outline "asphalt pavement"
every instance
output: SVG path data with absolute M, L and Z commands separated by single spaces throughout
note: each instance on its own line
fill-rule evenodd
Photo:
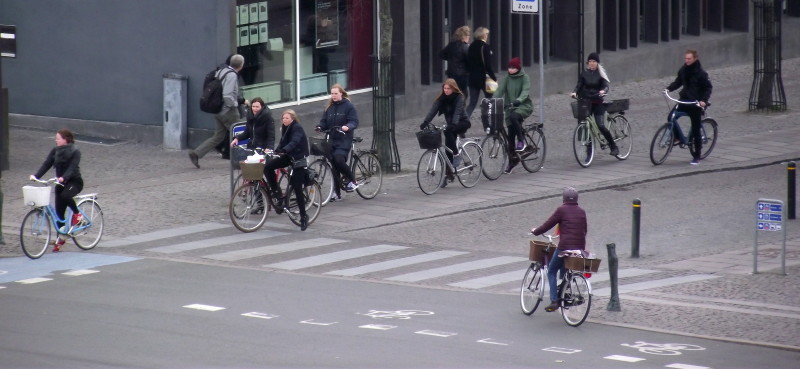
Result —
M 328 205 L 306 233 L 321 235 L 357 235 L 366 238 L 396 224 L 419 224 L 460 214 L 480 214 L 480 211 L 557 198 L 565 185 L 575 186 L 582 194 L 691 176 L 776 165 L 800 158 L 795 139 L 800 133 L 800 111 L 794 109 L 800 90 L 800 59 L 783 61 L 783 81 L 790 110 L 773 114 L 746 112 L 752 77 L 752 65 L 708 70 L 715 88 L 709 113 L 720 125 L 717 145 L 710 157 L 697 166 L 688 165 L 690 157 L 686 150 L 676 150 L 661 166 L 653 166 L 647 156 L 653 133 L 663 123 L 669 108 L 660 92 L 672 78 L 644 81 L 617 86 L 612 83 L 612 98 L 630 98 L 632 108 L 626 113 L 634 132 L 633 152 L 628 160 L 620 161 L 606 154 L 598 156 L 590 168 L 580 168 L 572 156 L 572 132 L 574 124 L 566 94 L 545 97 L 545 133 L 547 140 L 547 156 L 543 170 L 530 175 L 521 168 L 492 182 L 482 178 L 475 188 L 465 189 L 454 183 L 431 196 L 424 195 L 416 184 L 416 166 L 420 153 L 414 134 L 427 107 L 420 107 L 420 118 L 397 121 L 397 140 L 402 165 L 400 173 L 386 175 L 381 193 L 373 200 L 366 201 L 348 193 L 344 202 Z M 779 243 L 773 236 L 760 246 L 759 274 L 751 275 L 752 251 L 739 247 L 722 254 L 718 251 L 686 253 L 663 245 L 663 259 L 652 258 L 644 265 L 624 256 L 620 260 L 620 269 L 627 266 L 663 268 L 719 277 L 699 280 L 622 296 L 623 312 L 605 311 L 609 291 L 599 287 L 592 321 L 800 349 L 800 299 L 796 293 L 800 280 L 800 232 L 794 232 L 796 221 L 788 221 L 789 235 L 786 276 L 780 274 Z M 226 223 L 230 176 L 228 163 L 212 153 L 200 160 L 200 170 L 190 164 L 186 151 L 176 152 L 134 142 L 78 141 L 84 159 L 81 168 L 86 184 L 83 193 L 97 192 L 106 217 L 104 245 L 145 233 L 200 224 Z M 29 175 L 36 170 L 52 145 L 54 133 L 11 126 L 11 168 L 3 173 L 3 235 L 7 244 L 0 246 L 0 257 L 20 257 L 17 235 L 20 220 L 27 210 L 20 190 Z M 712 206 L 695 209 L 700 218 L 714 216 L 717 210 Z M 475 113 L 469 136 L 480 136 L 480 124 Z M 368 122 L 356 133 L 372 142 Z M 92 251 L 125 253 L 125 249 L 101 247 Z M 424 234 L 419 234 L 419 244 L 425 244 Z M 309 129 L 315 122 L 302 122 Z M 449 231 L 460 232 L 458 224 Z M 91 132 L 78 132 L 89 137 Z M 525 255 L 522 245 L 519 256 Z

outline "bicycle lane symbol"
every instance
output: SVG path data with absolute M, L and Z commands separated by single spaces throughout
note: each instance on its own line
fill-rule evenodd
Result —
M 362 315 L 369 316 L 375 319 L 401 319 L 405 320 L 409 319 L 413 316 L 423 316 L 434 315 L 434 312 L 430 311 L 412 310 L 397 310 L 393 311 L 377 310 L 370 310 L 366 313 L 356 313 Z
M 642 341 L 636 341 L 635 344 L 628 344 L 624 343 L 620 345 L 624 346 L 634 348 L 643 353 L 659 355 L 680 355 L 682 354 L 681 350 L 692 351 L 698 351 L 705 350 L 705 348 L 700 346 L 688 344 L 674 343 L 665 343 L 661 344 L 657 343 L 649 343 Z

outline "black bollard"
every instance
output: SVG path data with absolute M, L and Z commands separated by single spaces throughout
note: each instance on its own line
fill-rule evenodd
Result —
M 621 309 L 618 291 L 618 258 L 616 254 L 614 242 L 606 245 L 608 252 L 608 262 L 610 279 L 611 289 L 611 295 L 607 307 L 607 311 L 621 311 Z
M 639 256 L 640 227 L 641 203 L 640 199 L 633 199 L 632 225 L 631 250 L 631 258 L 638 258 Z
M 788 189 L 787 193 L 788 219 L 795 219 L 796 215 L 795 211 L 796 205 L 796 164 L 794 161 L 790 161 L 787 166 Z

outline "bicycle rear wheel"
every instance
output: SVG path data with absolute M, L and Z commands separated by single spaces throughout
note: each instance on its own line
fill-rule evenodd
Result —
M 610 132 L 619 150 L 619 154 L 615 157 L 620 160 L 625 160 L 630 154 L 632 150 L 632 133 L 630 124 L 624 115 L 616 115 L 611 119 Z
M 48 214 L 41 208 L 37 208 L 31 210 L 23 219 L 20 229 L 20 243 L 23 253 L 31 259 L 38 259 L 46 252 L 51 240 L 51 235 L 53 228 Z
M 650 147 L 650 160 L 655 165 L 659 165 L 664 162 L 672 150 L 674 138 L 670 123 L 666 123 L 659 128 L 653 138 Z
M 716 121 L 710 118 L 706 118 L 701 121 L 701 125 L 702 147 L 701 152 L 700 159 L 705 159 L 711 152 L 715 146 L 717 137 L 717 128 L 718 126 Z M 694 147 L 690 145 L 690 150 Z
M 439 154 L 438 150 L 427 150 L 422 155 L 419 161 L 417 171 L 417 177 L 419 188 L 426 194 L 431 195 L 439 189 L 444 180 L 445 164 Z
M 520 300 L 522 312 L 527 315 L 533 314 L 543 299 L 544 293 L 544 276 L 543 269 L 534 263 L 531 263 L 523 278 L 520 290 Z
M 532 173 L 536 172 L 542 168 L 546 154 L 546 142 L 544 134 L 541 128 L 538 127 L 525 130 L 526 149 L 519 153 L 522 165 L 528 172 Z
M 579 272 L 569 274 L 569 279 L 566 286 L 562 289 L 560 298 L 561 304 L 560 308 L 563 319 L 570 326 L 576 327 L 582 324 L 588 316 L 591 305 L 591 296 L 588 281 Z
M 502 138 L 498 135 L 494 134 L 485 137 L 481 144 L 481 148 L 483 149 L 482 168 L 483 175 L 490 180 L 494 180 L 500 177 L 508 164 L 508 158 L 507 149 Z
M 317 178 L 316 180 L 319 185 L 321 190 L 320 194 L 322 199 L 322 206 L 326 205 L 329 201 L 333 193 L 334 187 L 333 176 L 330 164 L 325 160 L 321 159 L 317 159 L 308 166 L 317 173 Z
M 469 188 L 475 186 L 481 177 L 482 167 L 481 149 L 476 142 L 468 142 L 462 146 L 460 154 L 462 158 L 463 165 L 459 168 L 456 169 L 458 179 L 462 186 Z
M 593 137 L 585 120 L 576 126 L 573 137 L 573 149 L 576 160 L 580 166 L 585 168 L 590 166 L 594 156 L 595 148 L 593 144 Z
M 87 250 L 94 248 L 99 242 L 103 234 L 104 226 L 104 220 L 103 213 L 98 203 L 92 199 L 85 199 L 80 201 L 77 205 L 84 218 L 88 223 L 85 227 L 78 225 L 75 231 L 71 233 L 74 242 L 80 249 Z
M 257 230 L 264 224 L 269 210 L 267 204 L 267 194 L 264 188 L 259 185 L 258 181 L 252 181 L 239 186 L 234 192 L 229 204 L 229 216 L 234 226 L 242 232 L 252 232 Z
M 308 186 L 304 186 L 303 193 L 305 201 L 305 207 L 308 218 L 308 225 L 312 224 L 319 214 L 321 207 L 321 189 L 318 183 L 315 182 Z M 285 191 L 286 197 L 288 202 L 285 205 L 287 215 L 294 224 L 300 226 L 301 224 L 301 217 L 296 195 L 291 186 L 286 186 Z
M 359 196 L 365 199 L 372 199 L 379 193 L 382 185 L 382 169 L 377 156 L 369 152 L 362 152 L 354 159 L 352 170 L 354 176 L 359 186 L 356 190 Z

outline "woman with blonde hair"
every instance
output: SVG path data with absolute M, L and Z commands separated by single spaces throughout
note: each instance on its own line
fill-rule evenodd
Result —
M 466 111 L 468 117 L 470 117 L 476 106 L 478 101 L 480 91 L 484 91 L 485 98 L 491 98 L 492 94 L 485 91 L 486 80 L 487 76 L 496 82 L 497 80 L 492 65 L 492 53 L 491 48 L 487 42 L 489 35 L 489 30 L 484 27 L 478 27 L 474 33 L 474 40 L 468 49 L 468 55 L 467 62 L 469 74 L 469 81 L 468 81 L 470 101 Z
M 467 26 L 461 26 L 453 34 L 452 40 L 445 48 L 440 51 L 440 58 L 447 61 L 447 67 L 446 74 L 448 78 L 454 79 L 457 83 L 462 93 L 465 93 L 468 87 L 467 52 L 468 52 L 470 36 L 470 28 Z
M 288 194 L 281 194 L 277 182 L 276 175 L 271 175 L 277 169 L 293 165 L 294 168 L 290 180 L 295 196 L 301 217 L 301 231 L 305 231 L 308 226 L 308 218 L 306 211 L 304 188 L 307 175 L 306 166 L 297 164 L 304 162 L 309 154 L 309 147 L 306 135 L 303 128 L 298 121 L 294 110 L 288 109 L 281 114 L 281 136 L 278 144 L 274 151 L 279 157 L 266 164 L 264 171 L 273 198 L 283 198 L 288 199 Z M 279 206 L 276 211 L 281 211 Z
M 331 152 L 328 158 L 332 165 L 332 178 L 334 186 L 334 193 L 329 201 L 341 200 L 341 181 L 340 176 L 344 175 L 348 181 L 345 192 L 353 192 L 359 185 L 347 163 L 347 159 L 352 145 L 354 131 L 358 126 L 358 117 L 354 106 L 347 97 L 347 93 L 340 84 L 334 84 L 330 91 L 330 98 L 325 106 L 325 110 L 316 130 L 320 131 L 338 128 L 342 133 L 335 132 L 331 133 Z

